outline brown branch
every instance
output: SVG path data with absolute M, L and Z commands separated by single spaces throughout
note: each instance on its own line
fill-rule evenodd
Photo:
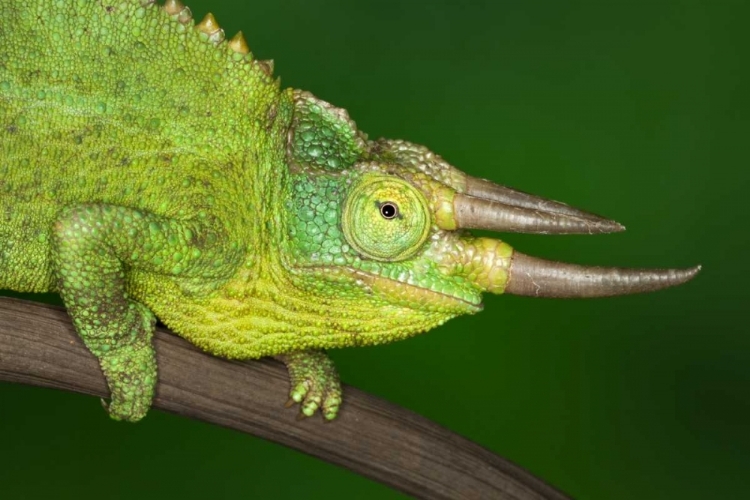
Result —
M 472 442 L 449 431 L 414 413 L 351 387 L 345 387 L 345 403 L 337 420 L 327 424 L 318 418 L 297 421 L 295 411 L 282 407 L 289 387 L 284 366 L 276 361 L 233 362 L 206 355 L 178 337 L 161 329 L 155 338 L 160 376 L 154 407 L 159 409 L 248 433 L 282 444 L 339 465 L 416 497 L 442 499 L 482 498 L 505 499 L 563 499 L 567 497 L 528 472 Z M 107 388 L 96 361 L 75 334 L 67 315 L 62 309 L 17 299 L 0 298 L 0 380 L 60 389 L 103 397 L 107 397 Z

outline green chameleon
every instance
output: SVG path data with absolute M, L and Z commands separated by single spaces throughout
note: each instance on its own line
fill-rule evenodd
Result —
M 115 420 L 138 421 L 151 405 L 158 373 L 151 339 L 157 317 L 179 335 L 213 355 L 236 359 L 276 356 L 287 365 L 291 381 L 290 402 L 298 402 L 305 417 L 320 410 L 326 420 L 335 418 L 343 400 L 338 374 L 323 349 L 393 342 L 436 327 L 451 318 L 480 311 L 482 292 L 551 297 L 597 297 L 655 290 L 686 282 L 700 270 L 641 270 L 587 267 L 527 257 L 499 240 L 473 236 L 464 229 L 538 233 L 606 233 L 625 229 L 613 221 L 464 174 L 422 146 L 399 140 L 368 140 L 344 111 L 299 90 L 281 89 L 270 61 L 255 60 L 240 32 L 229 41 L 211 14 L 196 25 L 189 9 L 176 0 L 159 7 L 150 0 L 0 0 L 0 287 L 19 291 L 60 293 L 81 340 L 99 361 L 112 395 L 106 409 Z

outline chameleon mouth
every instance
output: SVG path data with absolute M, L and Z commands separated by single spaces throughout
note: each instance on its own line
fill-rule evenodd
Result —
M 361 279 L 374 290 L 387 294 L 391 297 L 400 298 L 406 302 L 413 303 L 418 303 L 422 306 L 432 305 L 442 308 L 446 306 L 459 306 L 462 310 L 469 309 L 476 312 L 481 311 L 483 307 L 480 294 L 476 294 L 474 299 L 467 294 L 463 297 L 446 293 L 406 281 L 402 281 L 388 277 L 381 276 L 361 270 L 349 268 L 350 272 Z
M 350 280 L 354 279 L 357 284 L 371 293 L 387 296 L 389 302 L 400 302 L 409 307 L 417 305 L 421 308 L 440 310 L 459 311 L 463 313 L 475 313 L 481 311 L 484 306 L 481 300 L 481 294 L 475 291 L 467 289 L 461 295 L 446 293 L 445 291 L 437 290 L 410 281 L 411 276 L 402 280 L 385 276 L 348 266 L 344 267 L 319 266 L 304 266 L 304 269 L 317 271 L 329 278 Z

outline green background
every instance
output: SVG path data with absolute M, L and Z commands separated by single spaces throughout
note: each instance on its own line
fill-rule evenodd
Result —
M 344 381 L 403 405 L 515 461 L 578 499 L 750 498 L 750 337 L 747 326 L 748 160 L 747 70 L 746 2 L 675 1 L 671 2 L 511 1 L 270 0 L 209 2 L 193 0 L 196 17 L 211 9 L 230 35 L 241 28 L 258 58 L 274 58 L 283 85 L 306 89 L 347 110 L 370 137 L 402 138 L 426 145 L 467 172 L 612 217 L 629 227 L 626 233 L 593 237 L 506 236 L 510 243 L 527 254 L 582 263 L 654 267 L 704 265 L 702 275 L 685 287 L 649 295 L 586 301 L 559 301 L 491 295 L 482 314 L 457 319 L 425 335 L 394 345 L 332 352 Z M 0 383 L 0 498 L 398 498 L 402 495 L 349 472 L 257 438 L 156 412 L 136 426 L 110 422 L 94 398 Z

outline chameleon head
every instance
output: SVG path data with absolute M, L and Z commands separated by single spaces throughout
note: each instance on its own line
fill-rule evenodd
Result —
M 345 302 L 339 309 L 360 318 L 371 317 L 371 330 L 358 323 L 359 343 L 380 343 L 423 331 L 454 316 L 480 310 L 482 292 L 519 294 L 541 297 L 599 297 L 658 290 L 683 283 L 694 277 L 700 267 L 682 270 L 587 267 L 544 260 L 522 254 L 500 240 L 473 236 L 466 229 L 551 234 L 595 234 L 621 231 L 625 228 L 614 221 L 488 181 L 468 176 L 422 146 L 391 140 L 368 141 L 344 112 L 304 92 L 295 93 L 295 116 L 288 139 L 288 158 L 291 170 L 290 196 L 286 203 L 289 251 L 286 264 L 296 284 L 324 303 Z

